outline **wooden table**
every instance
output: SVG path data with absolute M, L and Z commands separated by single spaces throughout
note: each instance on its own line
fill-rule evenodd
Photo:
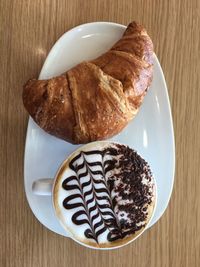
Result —
M 33 267 L 91 266 L 120 267 L 126 266 L 179 267 L 195 267 L 200 266 L 200 150 L 200 24 L 200 0 L 157 0 L 152 1 L 92 0 L 83 1 L 75 0 L 66 1 L 62 0 L 23 0 L 19 1 L 1 0 L 0 5 L 0 104 L 0 191 L 0 266 Z M 154 43 L 156 52 L 163 68 L 168 86 L 172 109 L 176 142 L 176 170 L 174 191 L 168 209 L 156 225 L 135 242 L 121 249 L 102 252 L 87 249 L 66 238 L 59 236 L 48 230 L 39 223 L 32 213 L 26 201 L 23 184 L 23 164 L 24 148 L 28 116 L 23 107 L 21 96 L 23 83 L 29 78 L 38 75 L 47 54 L 54 43 L 63 33 L 76 25 L 92 21 L 113 21 L 127 25 L 133 19 L 145 25 Z

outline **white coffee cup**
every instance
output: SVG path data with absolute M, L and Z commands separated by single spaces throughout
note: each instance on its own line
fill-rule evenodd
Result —
M 52 197 L 52 204 L 54 208 L 55 214 L 56 217 L 66 231 L 67 235 L 75 241 L 84 246 L 95 249 L 107 250 L 121 247 L 133 241 L 137 238 L 147 229 L 151 219 L 153 216 L 156 206 L 156 183 L 154 178 L 152 176 L 152 184 L 154 188 L 154 198 L 152 207 L 149 210 L 151 214 L 148 218 L 147 222 L 143 228 L 134 234 L 130 234 L 130 236 L 123 238 L 119 241 L 109 242 L 104 243 L 104 245 L 96 245 L 93 241 L 93 243 L 85 239 L 85 240 L 78 238 L 82 235 L 77 236 L 77 232 L 79 232 L 79 228 L 83 227 L 84 223 L 82 226 L 74 225 L 73 223 L 66 225 L 66 224 L 62 222 L 72 214 L 71 210 L 67 210 L 61 207 L 60 201 L 58 195 L 66 192 L 61 187 L 61 185 L 65 179 L 70 176 L 72 171 L 69 167 L 69 163 L 82 151 L 87 153 L 89 151 L 96 151 L 101 149 L 107 146 L 117 145 L 122 146 L 119 144 L 107 141 L 99 141 L 97 142 L 90 143 L 79 148 L 75 151 L 67 158 L 63 162 L 57 172 L 54 179 L 49 178 L 41 179 L 37 180 L 33 182 L 32 189 L 33 193 L 37 195 L 50 196 Z M 62 175 L 68 175 L 63 178 Z M 72 191 L 70 191 L 68 195 L 69 196 Z M 64 201 L 64 200 L 61 196 L 61 200 Z M 73 227 L 70 226 L 73 224 Z

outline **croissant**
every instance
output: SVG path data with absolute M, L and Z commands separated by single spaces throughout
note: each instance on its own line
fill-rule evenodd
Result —
M 106 139 L 120 132 L 135 116 L 141 104 L 149 86 L 152 80 L 153 64 L 153 44 L 144 27 L 134 22 L 129 24 L 122 37 L 108 52 L 93 60 L 80 63 L 60 76 L 45 80 L 30 79 L 23 87 L 23 102 L 25 107 L 30 115 L 39 126 L 48 133 L 72 143 L 86 143 L 92 141 Z

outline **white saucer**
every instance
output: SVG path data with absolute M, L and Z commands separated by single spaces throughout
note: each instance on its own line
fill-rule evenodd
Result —
M 137 150 L 140 155 L 148 161 L 154 174 L 157 184 L 157 206 L 149 227 L 153 225 L 162 215 L 167 207 L 171 194 L 173 186 L 175 165 L 175 152 L 173 126 L 167 89 L 163 73 L 156 55 L 155 54 L 154 77 L 151 87 L 137 116 L 120 134 L 111 139 L 111 140 L 126 144 Z M 28 126 L 25 153 L 24 174 L 25 191 L 30 207 L 37 218 L 44 226 L 57 233 L 66 236 L 66 234 L 55 217 L 51 201 L 51 197 L 45 196 L 37 196 L 32 193 L 32 183 L 39 178 L 44 178 L 53 177 L 62 161 L 73 151 L 78 147 L 49 135 L 39 128 L 30 117 Z M 40 79 L 46 79 L 60 74 L 84 60 L 92 59 L 106 51 L 121 37 L 126 27 L 115 23 L 99 22 L 81 25 L 65 33 L 55 44 L 47 57 L 40 74 Z

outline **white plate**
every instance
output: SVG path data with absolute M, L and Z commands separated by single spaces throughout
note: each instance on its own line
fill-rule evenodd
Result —
M 175 160 L 174 135 L 171 113 L 167 89 L 164 77 L 157 57 L 155 55 L 154 62 L 154 77 L 151 87 L 137 116 L 119 135 L 115 136 L 112 140 L 126 144 L 135 149 L 149 162 L 156 180 L 158 193 L 157 198 L 157 206 L 154 216 L 151 221 L 150 226 L 152 226 L 163 214 L 168 204 L 171 194 L 174 180 Z M 32 185 L 33 181 L 39 178 L 53 177 L 62 161 L 73 151 L 78 147 L 49 135 L 39 128 L 30 117 L 28 125 L 25 153 L 24 173 L 25 177 L 25 188 L 27 199 L 32 210 L 39 221 L 45 226 L 51 230 L 62 235 L 66 236 L 66 234 L 57 221 L 54 214 L 51 201 L 51 197 L 37 196 L 32 193 Z M 78 26 L 64 34 L 55 44 L 47 57 L 40 74 L 40 79 L 46 79 L 60 74 L 84 60 L 93 59 L 109 49 L 122 35 L 126 27 L 115 23 L 100 22 L 96 22 Z

